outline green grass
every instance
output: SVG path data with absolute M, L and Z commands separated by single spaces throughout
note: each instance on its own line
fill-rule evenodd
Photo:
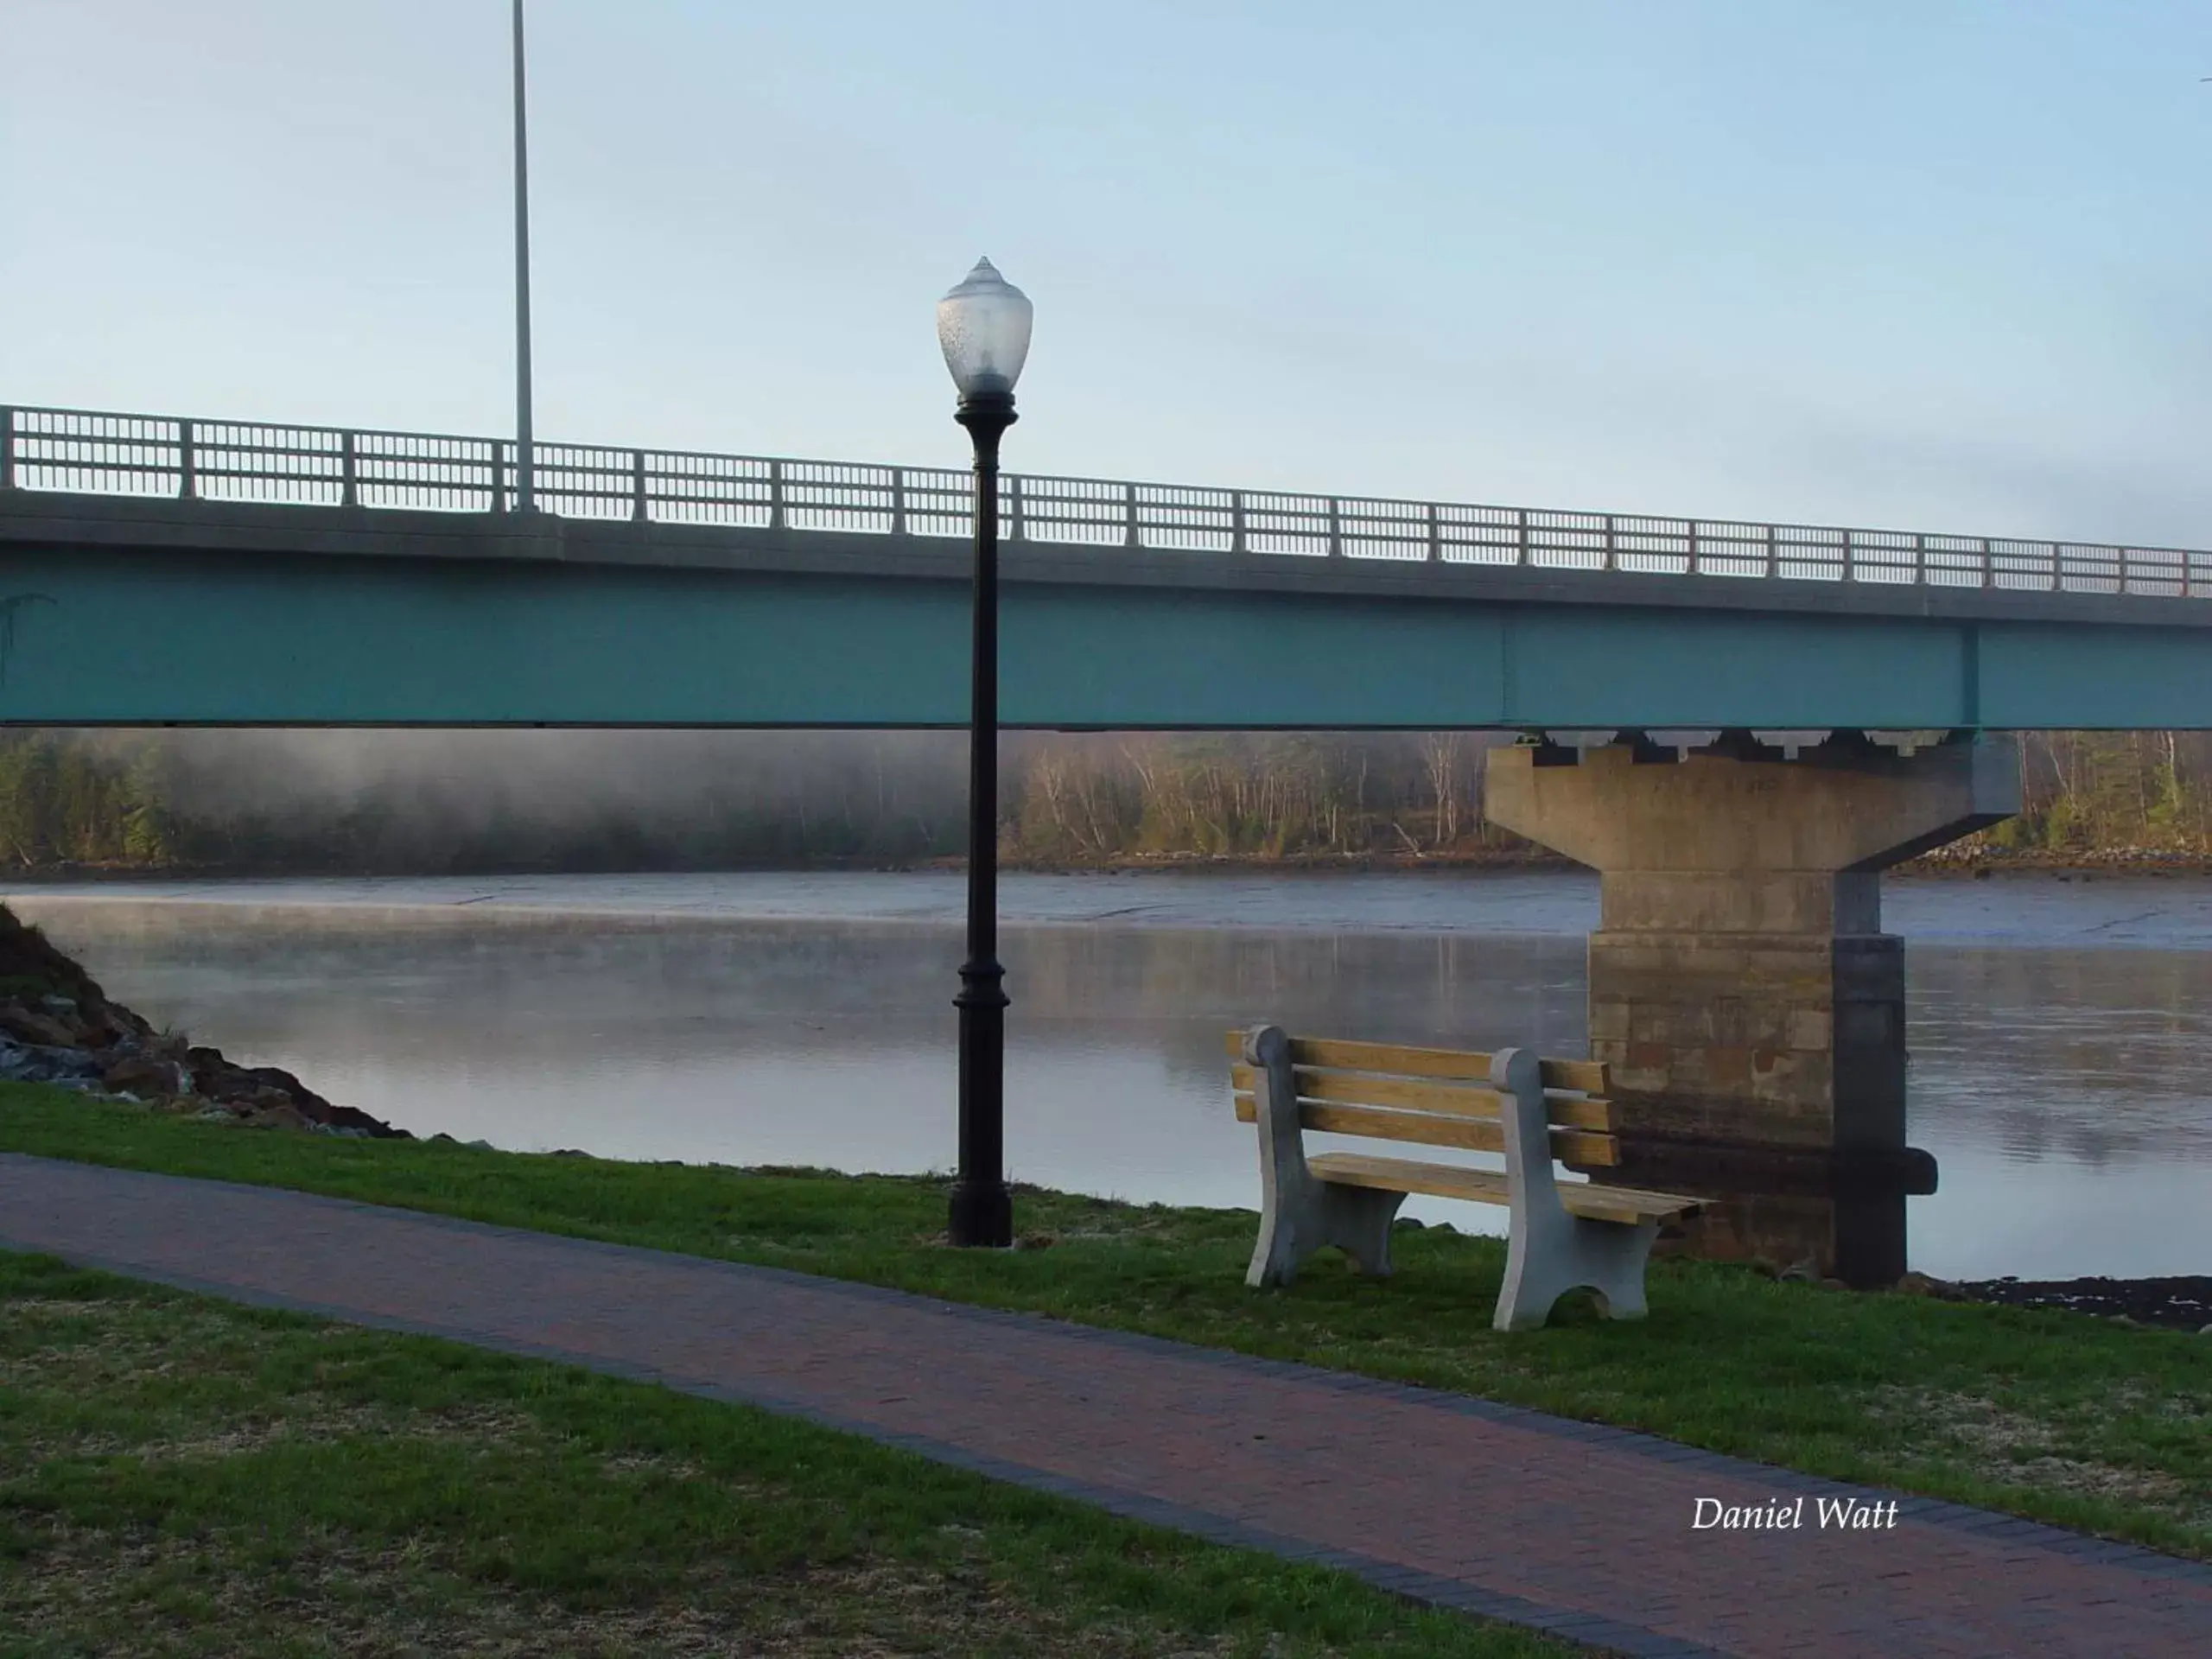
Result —
M 790 1420 L 564 1367 L 188 1296 L 35 1257 L 0 1254 L 0 1655 L 431 1653 L 445 1655 L 909 1654 L 1534 1656 L 1562 1651 L 1522 1632 L 1414 1608 L 1341 1574 L 1201 1543 Z
M 347 1141 L 183 1122 L 18 1085 L 0 1087 L 0 1148 L 299 1188 L 531 1228 L 781 1266 L 1455 1389 L 1634 1428 L 1818 1474 L 1897 1486 L 2212 1559 L 2212 1339 L 2045 1312 L 1835 1292 L 1705 1263 L 1655 1263 L 1648 1321 L 1612 1325 L 1575 1302 L 1545 1332 L 1503 1337 L 1488 1327 L 1504 1262 L 1498 1242 L 1425 1230 L 1400 1235 L 1395 1279 L 1363 1281 L 1320 1258 L 1289 1292 L 1254 1294 L 1241 1283 L 1255 1225 L 1252 1212 L 1138 1206 L 1037 1191 L 1017 1195 L 1017 1228 L 1046 1248 L 970 1253 L 941 1247 L 945 1198 L 933 1179 L 646 1165 L 481 1152 L 419 1143 Z

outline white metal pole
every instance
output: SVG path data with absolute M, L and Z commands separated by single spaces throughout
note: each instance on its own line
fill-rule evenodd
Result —
M 532 415 L 529 233 L 524 16 L 524 0 L 512 0 L 514 157 L 515 190 L 516 294 L 518 430 L 515 511 L 525 514 L 534 512 L 534 446 Z

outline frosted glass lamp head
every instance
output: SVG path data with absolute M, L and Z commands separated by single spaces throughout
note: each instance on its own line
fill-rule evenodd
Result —
M 1005 281 L 987 258 L 982 258 L 962 282 L 939 302 L 937 311 L 938 336 L 948 369 L 963 400 L 1010 397 L 1026 359 L 1031 337 L 1033 307 L 1026 295 Z

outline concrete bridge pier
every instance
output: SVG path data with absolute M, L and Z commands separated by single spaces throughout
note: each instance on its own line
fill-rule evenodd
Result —
M 1726 732 L 1701 753 L 1660 747 L 1642 736 L 1581 750 L 1538 743 L 1491 753 L 1485 807 L 1493 822 L 1601 872 L 1601 925 L 1587 943 L 1590 1052 L 1610 1063 L 1623 1116 L 1624 1163 L 1607 1178 L 1718 1198 L 1680 1243 L 1698 1255 L 1815 1262 L 1818 1271 L 1861 1286 L 1891 1282 L 1904 1270 L 1904 1197 L 1934 1189 L 1933 1160 L 1905 1147 L 1904 942 L 1879 928 L 1879 870 L 2014 814 L 2020 804 L 2017 756 L 2010 747 L 1964 738 L 1906 753 L 1843 732 L 1789 755 L 1745 732 Z

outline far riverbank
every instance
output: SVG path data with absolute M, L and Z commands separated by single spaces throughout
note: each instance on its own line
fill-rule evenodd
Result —
M 0 874 L 0 887 L 67 887 L 111 883 L 124 888 L 149 883 L 456 880 L 501 880 L 545 878 L 617 879 L 633 877 L 793 876 L 963 871 L 965 856 L 946 855 L 912 860 L 830 856 L 789 861 L 759 861 L 725 867 L 624 868 L 502 864 L 392 870 L 328 865 L 44 861 L 20 865 Z M 1431 871 L 1570 873 L 1585 868 L 1542 849 L 1522 845 L 1469 846 L 1422 852 L 1299 853 L 1272 855 L 1191 852 L 1132 853 L 1094 859 L 1034 858 L 1002 849 L 1000 869 L 1038 877 L 1162 873 L 1297 876 L 1313 874 L 1366 874 Z M 1982 879 L 2009 872 L 2067 878 L 2113 874 L 2212 877 L 2212 853 L 2128 845 L 2081 849 L 2007 848 L 1982 845 L 1978 838 L 1923 855 L 1884 872 L 1891 876 Z

